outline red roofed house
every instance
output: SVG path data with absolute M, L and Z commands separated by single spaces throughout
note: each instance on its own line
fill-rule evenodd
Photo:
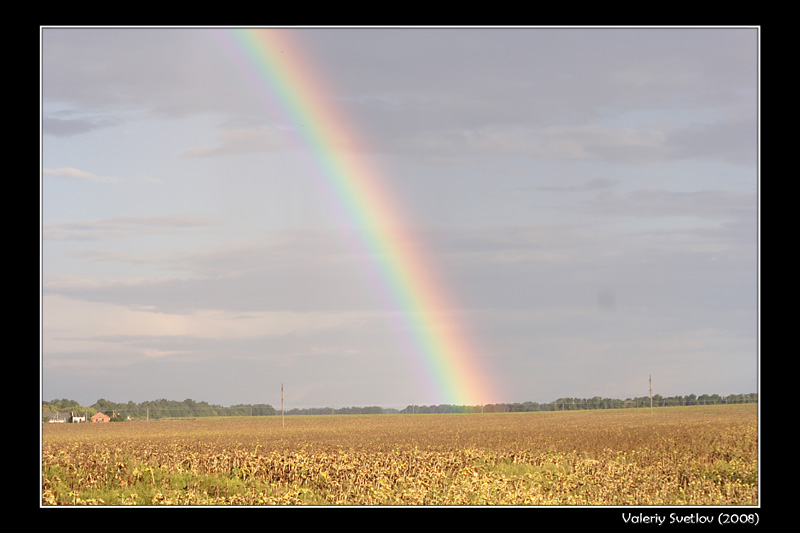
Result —
M 100 412 L 98 412 L 98 413 L 91 417 L 91 421 L 94 422 L 109 422 L 110 418 L 106 415 Z

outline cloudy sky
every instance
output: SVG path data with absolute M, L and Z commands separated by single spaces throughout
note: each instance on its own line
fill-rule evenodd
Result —
M 448 316 L 471 337 L 493 394 L 486 402 L 548 402 L 560 397 L 631 397 L 647 395 L 649 375 L 658 394 L 746 393 L 758 391 L 759 211 L 758 138 L 759 34 L 756 28 L 307 28 L 290 30 L 326 104 L 337 110 L 360 140 L 340 147 L 380 171 L 371 177 L 391 191 L 403 224 L 450 295 Z M 403 307 L 386 298 L 380 272 L 359 228 L 323 173 L 313 167 L 314 147 L 297 141 L 298 122 L 231 43 L 231 30 L 206 28 L 42 28 L 41 37 L 41 382 L 43 399 L 71 398 L 87 406 L 102 397 L 117 402 L 191 398 L 224 405 L 279 402 L 283 382 L 287 407 L 433 404 L 448 402 L 424 374 Z

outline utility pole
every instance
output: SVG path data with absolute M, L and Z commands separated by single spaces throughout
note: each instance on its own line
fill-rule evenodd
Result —
M 652 377 L 650 374 L 649 378 L 650 390 L 650 414 L 652 417 L 653 413 L 653 406 L 652 387 Z
M 282 420 L 282 427 L 285 427 L 284 416 L 285 418 L 284 401 L 284 397 L 283 384 L 282 382 L 281 389 L 281 400 Z

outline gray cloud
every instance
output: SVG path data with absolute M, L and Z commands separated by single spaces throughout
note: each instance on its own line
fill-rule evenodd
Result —
M 81 118 L 66 119 L 46 115 L 42 117 L 42 131 L 44 135 L 50 135 L 58 137 L 67 137 L 86 133 L 110 127 L 119 123 L 119 121 L 102 120 Z
M 754 276 L 751 241 L 736 225 L 632 231 L 621 234 L 582 225 L 531 227 L 505 227 L 479 230 L 451 229 L 426 230 L 420 233 L 432 262 L 465 308 L 543 308 L 549 305 L 595 306 L 598 291 L 612 282 L 626 286 L 639 306 L 645 304 L 649 294 L 653 302 L 671 302 L 680 307 L 689 293 L 697 304 L 718 306 L 714 302 L 733 302 L 741 294 L 738 287 Z M 392 310 L 395 305 L 375 261 L 362 250 L 345 245 L 340 233 L 302 232 L 268 245 L 222 248 L 201 253 L 181 252 L 159 260 L 162 267 L 191 273 L 191 277 L 137 282 L 107 282 L 94 286 L 47 283 L 44 291 L 89 300 L 172 313 L 191 313 L 206 309 L 222 309 L 237 312 L 260 311 L 325 311 Z M 141 262 L 148 258 L 84 250 L 85 259 Z M 650 215 L 646 206 L 636 213 Z M 692 287 L 688 293 L 681 287 Z
M 619 195 L 612 192 L 602 192 L 588 204 L 595 212 L 622 216 L 645 217 L 692 217 L 722 220 L 727 219 L 741 218 L 755 222 L 758 203 L 756 192 L 728 191 L 673 191 L 650 189 L 639 189 L 623 195 Z
M 235 70 L 222 51 L 211 30 L 170 28 L 106 28 L 45 28 L 42 33 L 42 94 L 44 103 L 62 106 L 68 105 L 72 113 L 103 114 L 106 120 L 123 120 L 129 118 L 131 111 L 144 112 L 163 117 L 180 117 L 224 111 L 242 111 L 242 100 L 238 84 L 229 83 Z
M 268 152 L 285 149 L 288 144 L 286 140 L 287 134 L 282 134 L 277 131 L 268 131 L 263 129 L 255 130 L 239 130 L 224 130 L 218 133 L 218 143 L 213 146 L 189 149 L 181 154 L 188 157 L 208 157 L 238 155 L 251 153 Z
M 717 159 L 730 162 L 734 164 L 753 166 L 757 165 L 758 133 L 757 121 L 753 118 L 748 120 L 725 120 L 711 124 L 693 124 L 672 132 L 667 140 L 667 144 L 673 156 L 682 159 Z
M 453 147 L 468 152 L 476 146 L 537 155 L 539 149 L 558 149 L 558 132 L 577 131 L 592 136 L 592 128 L 603 136 L 592 138 L 585 156 L 611 142 L 605 149 L 618 146 L 622 132 L 598 130 L 595 124 L 624 110 L 658 110 L 675 121 L 677 115 L 669 111 L 678 104 L 699 113 L 740 113 L 744 106 L 755 116 L 754 94 L 743 94 L 737 88 L 754 80 L 757 66 L 750 47 L 755 34 L 754 30 L 640 30 L 532 29 L 465 29 L 299 30 L 307 53 L 332 91 L 326 97 L 340 106 L 344 116 L 359 117 L 356 128 L 362 131 L 365 145 L 381 150 Z M 212 31 L 199 29 L 168 30 L 148 29 L 78 31 L 68 29 L 48 29 L 44 31 L 43 94 L 45 102 L 70 102 L 81 109 L 119 113 L 134 107 L 159 114 L 178 116 L 216 111 L 258 117 L 272 125 L 283 119 L 266 110 L 258 88 L 247 84 L 246 73 L 235 69 L 233 56 L 225 55 Z M 48 117 L 47 131 L 62 134 L 85 131 L 100 125 L 86 118 L 67 124 Z M 659 132 L 651 128 L 629 137 L 624 149 L 642 151 Z M 718 67 L 708 68 L 711 58 Z

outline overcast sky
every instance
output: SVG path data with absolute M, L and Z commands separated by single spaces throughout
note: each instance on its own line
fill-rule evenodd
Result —
M 377 167 L 411 230 L 452 295 L 452 313 L 475 340 L 496 402 L 548 402 L 560 397 L 631 397 L 647 395 L 650 374 L 657 394 L 748 393 L 758 390 L 758 191 L 759 31 L 754 28 L 517 28 L 363 29 L 317 28 L 292 30 L 327 98 L 365 142 L 347 148 Z M 403 310 L 383 298 L 366 250 L 353 236 L 358 232 L 320 173 L 309 170 L 310 148 L 296 142 L 290 118 L 251 77 L 227 42 L 229 32 L 203 28 L 43 28 L 41 34 L 41 277 L 42 399 L 69 398 L 88 406 L 100 398 L 118 402 L 190 398 L 223 405 L 279 402 L 283 382 L 287 407 L 435 404 L 448 401 L 426 384 L 404 335 Z

